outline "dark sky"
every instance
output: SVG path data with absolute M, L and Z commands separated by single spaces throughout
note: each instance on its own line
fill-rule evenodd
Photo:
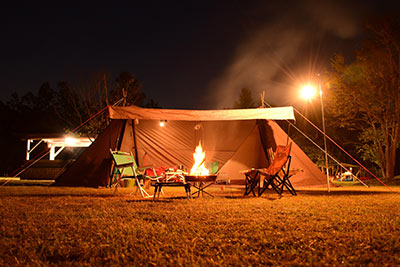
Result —
M 231 107 L 241 88 L 246 87 L 252 90 L 255 99 L 261 91 L 266 91 L 266 100 L 276 105 L 292 105 L 296 102 L 294 93 L 297 85 L 313 73 L 321 72 L 328 67 L 329 59 L 336 53 L 352 54 L 360 44 L 363 23 L 372 16 L 378 16 L 388 11 L 397 11 L 396 1 L 329 1 L 294 0 L 290 1 L 184 1 L 180 2 L 158 1 L 127 2 L 118 6 L 113 0 L 104 5 L 99 2 L 62 5 L 56 0 L 53 5 L 29 4 L 19 2 L 18 6 L 10 7 L 3 6 L 0 12 L 1 29 L 0 56 L 1 89 L 0 100 L 6 100 L 14 90 L 20 94 L 38 89 L 43 82 L 49 81 L 54 88 L 57 81 L 67 81 L 74 83 L 87 78 L 94 72 L 105 71 L 115 76 L 122 71 L 132 72 L 142 83 L 145 94 L 159 103 L 162 107 L 177 108 L 218 108 Z

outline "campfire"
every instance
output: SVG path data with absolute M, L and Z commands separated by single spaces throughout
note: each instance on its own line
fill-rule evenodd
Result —
M 202 147 L 201 142 L 199 142 L 199 145 L 195 148 L 195 152 L 193 153 L 194 163 L 190 171 L 189 175 L 185 176 L 187 182 L 188 181 L 192 181 L 196 182 L 201 181 L 215 181 L 217 175 L 209 173 L 211 172 L 207 169 L 205 164 L 206 156 L 205 152 Z
M 199 144 L 195 149 L 195 152 L 193 153 L 194 163 L 190 171 L 190 175 L 193 176 L 204 176 L 209 175 L 209 171 L 205 166 L 205 152 L 204 152 L 200 141 Z

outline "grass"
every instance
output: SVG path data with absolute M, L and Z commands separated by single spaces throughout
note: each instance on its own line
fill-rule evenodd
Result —
M 323 190 L 299 190 L 299 195 L 295 197 L 285 194 L 280 199 L 275 193 L 269 192 L 260 198 L 242 198 L 243 189 L 225 187 L 223 192 L 219 186 L 211 188 L 214 198 L 207 197 L 190 200 L 183 199 L 184 188 L 165 188 L 166 197 L 154 202 L 131 194 L 135 189 L 125 187 L 115 194 L 109 189 L 67 188 L 15 186 L 2 186 L 0 190 L 0 266 L 19 265 L 41 266 L 45 265 L 84 266 L 168 265 L 177 266 L 230 265 L 242 266 L 255 265 L 290 266 L 308 265 L 321 266 L 394 266 L 400 264 L 400 188 L 396 187 L 392 193 L 382 186 L 368 189 L 357 187 L 333 188 L 329 195 Z

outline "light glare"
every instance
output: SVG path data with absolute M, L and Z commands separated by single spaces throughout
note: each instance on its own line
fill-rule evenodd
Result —
M 304 85 L 301 91 L 301 97 L 306 100 L 310 100 L 314 98 L 316 94 L 316 90 L 314 86 L 310 85 Z
M 72 137 L 66 137 L 65 140 L 64 140 L 67 145 L 71 146 L 75 144 L 76 142 L 77 144 L 77 139 L 76 139 Z

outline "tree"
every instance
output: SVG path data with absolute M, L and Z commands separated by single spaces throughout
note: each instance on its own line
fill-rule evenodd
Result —
M 11 151 L 0 157 L 0 173 L 8 173 L 18 167 L 24 158 L 25 143 L 21 142 L 21 136 L 32 133 L 39 133 L 43 134 L 52 133 L 68 132 L 80 125 L 108 105 L 113 104 L 122 99 L 126 105 L 136 105 L 143 106 L 145 96 L 141 89 L 141 84 L 133 75 L 127 72 L 121 72 L 117 79 L 112 80 L 105 72 L 99 72 L 84 81 L 77 84 L 73 84 L 63 81 L 58 83 L 56 89 L 52 88 L 48 82 L 42 84 L 37 93 L 29 92 L 21 96 L 14 92 L 5 103 L 0 101 L 0 122 L 5 126 L 0 131 L 1 140 L 0 145 L 4 151 Z M 81 135 L 95 136 L 109 124 L 105 113 L 94 120 L 91 120 L 78 130 Z M 151 107 L 158 107 L 157 103 L 150 99 L 147 105 Z
M 238 109 L 249 108 L 253 108 L 255 107 L 255 103 L 252 97 L 252 94 L 250 90 L 246 88 L 242 88 L 239 96 L 239 100 L 234 102 L 234 108 Z
M 145 97 L 145 95 L 141 90 L 142 86 L 139 81 L 135 78 L 135 76 L 128 72 L 121 72 L 118 77 L 116 81 L 117 83 L 116 90 L 113 90 L 113 95 L 116 95 L 115 94 L 120 96 L 120 98 L 124 97 L 124 102 L 123 104 L 124 106 L 128 104 L 131 105 L 143 106 Z
M 359 150 L 362 154 L 364 159 L 375 163 L 380 167 L 383 177 L 390 178 L 394 176 L 396 157 L 396 150 L 399 146 L 400 136 L 400 40 L 399 27 L 386 21 L 369 28 L 372 34 L 372 38 L 367 40 L 352 63 L 346 64 L 343 56 L 339 55 L 332 60 L 333 71 L 329 75 L 329 85 L 327 101 L 327 112 L 334 116 L 341 127 L 349 127 L 358 131 L 360 143 Z
M 119 100 L 123 99 L 123 105 L 134 105 L 143 106 L 145 96 L 141 89 L 142 86 L 135 76 L 128 72 L 121 72 L 113 84 L 106 73 L 99 72 L 92 75 L 91 78 L 74 86 L 66 82 L 58 82 L 58 102 L 55 106 L 57 107 L 57 114 L 68 124 L 70 128 L 74 128 L 84 122 L 106 106 L 115 103 Z M 104 115 L 96 118 L 96 120 L 90 120 L 85 126 L 80 129 L 80 132 L 90 136 L 95 136 L 103 130 L 107 125 L 107 119 Z
M 9 173 L 21 165 L 24 159 L 24 152 L 27 144 L 21 140 L 31 134 L 40 134 L 57 133 L 66 126 L 54 112 L 54 105 L 56 102 L 56 92 L 51 88 L 49 83 L 43 83 L 36 93 L 28 92 L 20 97 L 17 93 L 13 93 L 10 98 L 5 104 L 0 101 L 0 123 L 4 126 L 0 132 L 0 146 L 3 151 L 8 151 L 0 156 L 0 174 Z

